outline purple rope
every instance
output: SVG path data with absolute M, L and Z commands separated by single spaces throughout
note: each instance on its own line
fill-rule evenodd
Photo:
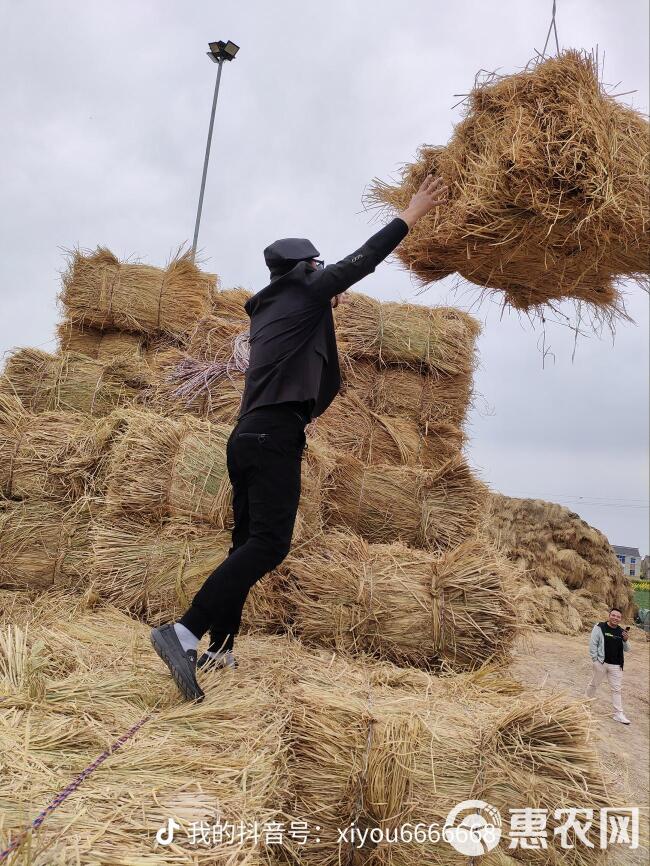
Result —
M 74 792 L 91 773 L 112 754 L 120 748 L 129 738 L 133 736 L 142 725 L 154 715 L 150 713 L 135 724 L 89 765 L 63 790 L 59 792 L 46 808 L 34 819 L 29 827 L 22 831 L 11 843 L 9 847 L 0 852 L 0 862 L 4 861 L 11 852 L 16 850 L 19 845 L 27 835 L 30 829 L 37 829 L 48 815 L 64 802 L 70 794 Z

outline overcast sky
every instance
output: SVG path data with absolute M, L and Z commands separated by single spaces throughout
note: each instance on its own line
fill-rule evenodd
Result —
M 354 251 L 380 224 L 362 206 L 363 189 L 375 176 L 390 180 L 422 143 L 446 143 L 460 114 L 455 94 L 468 92 L 478 69 L 516 71 L 543 47 L 551 9 L 551 0 L 407 0 L 330 0 L 323 2 L 248 0 L 136 0 L 0 0 L 3 47 L 0 56 L 0 301 L 0 351 L 27 345 L 52 349 L 63 248 L 109 246 L 120 258 L 132 255 L 161 266 L 180 243 L 191 241 L 216 67 L 205 56 L 208 40 L 231 39 L 242 47 L 236 60 L 224 68 L 200 240 L 206 267 L 220 274 L 224 286 L 242 285 L 256 292 L 267 281 L 262 249 L 279 236 L 311 237 L 328 262 Z M 541 330 L 487 302 L 473 313 L 484 323 L 476 388 L 480 395 L 470 418 L 469 459 L 492 488 L 511 495 L 539 497 L 567 504 L 608 535 L 611 542 L 648 550 L 648 300 L 632 285 L 627 302 L 636 324 L 620 323 L 615 337 L 581 337 L 572 361 L 573 336 L 567 328 L 549 324 L 545 340 L 554 353 L 542 365 Z M 600 48 L 606 81 L 637 92 L 622 99 L 648 112 L 648 0 L 558 0 L 558 28 L 561 47 Z M 355 288 L 380 298 L 471 307 L 472 293 L 454 295 L 443 281 L 415 299 L 417 288 L 395 262 L 389 262 Z

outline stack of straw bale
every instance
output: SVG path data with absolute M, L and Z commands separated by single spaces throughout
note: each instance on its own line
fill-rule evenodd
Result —
M 107 361 L 120 356 L 130 356 L 143 357 L 146 344 L 146 339 L 144 335 L 114 328 L 101 329 L 82 325 L 78 325 L 68 321 L 63 321 L 57 325 L 57 334 L 60 353 L 73 352 L 86 355 L 96 360 Z
M 4 698 L 0 724 L 0 759 L 4 768 L 0 796 L 4 817 L 0 838 L 4 845 L 81 770 L 126 730 L 152 713 L 130 740 L 87 777 L 83 785 L 48 817 L 30 843 L 34 866 L 50 862 L 102 863 L 168 862 L 169 852 L 153 849 L 153 835 L 171 817 L 180 825 L 174 849 L 175 862 L 251 866 L 297 862 L 311 866 L 334 866 L 341 863 L 449 866 L 466 862 L 445 841 L 381 842 L 342 839 L 337 828 L 381 828 L 389 837 L 407 824 L 442 827 L 449 810 L 465 799 L 484 799 L 507 816 L 510 808 L 533 807 L 550 810 L 547 862 L 561 862 L 566 853 L 553 835 L 555 808 L 587 803 L 596 811 L 612 797 L 589 737 L 590 719 L 582 704 L 528 691 L 507 678 L 485 672 L 441 678 L 368 659 L 354 662 L 324 651 L 310 651 L 287 637 L 244 637 L 240 670 L 202 674 L 207 699 L 199 705 L 179 705 L 176 689 L 149 649 L 147 628 L 108 605 L 92 608 L 68 595 L 49 593 L 34 604 L 18 603 L 0 621 L 0 685 Z M 282 821 L 285 832 L 276 846 L 247 840 L 238 846 L 190 847 L 188 837 L 193 821 L 210 823 Z M 574 866 L 589 866 L 603 859 L 597 846 L 578 845 L 570 852 Z M 515 866 L 503 843 L 485 862 L 494 866 Z M 292 820 L 307 822 L 305 843 L 287 833 Z M 597 819 L 591 831 L 597 844 Z
M 560 505 L 539 500 L 513 498 L 493 493 L 490 498 L 485 528 L 486 533 L 515 564 L 524 569 L 529 588 L 526 616 L 528 620 L 561 633 L 571 633 L 583 628 L 591 628 L 595 622 L 604 619 L 610 607 L 617 605 L 628 619 L 634 612 L 633 591 L 623 574 L 616 556 L 604 534 L 581 519 L 579 515 Z
M 569 49 L 553 59 L 539 58 L 520 73 L 503 76 L 493 75 L 475 85 L 466 100 L 466 113 L 446 147 L 422 146 L 414 163 L 405 166 L 399 184 L 375 183 L 368 200 L 393 212 L 403 209 L 428 172 L 441 175 L 450 189 L 450 207 L 440 208 L 418 222 L 396 251 L 400 261 L 425 285 L 455 272 L 488 293 L 501 292 L 505 303 L 520 311 L 541 311 L 567 297 L 588 305 L 597 316 L 609 318 L 622 312 L 617 282 L 630 278 L 647 286 L 650 256 L 650 138 L 647 118 L 613 99 L 599 82 L 596 57 Z

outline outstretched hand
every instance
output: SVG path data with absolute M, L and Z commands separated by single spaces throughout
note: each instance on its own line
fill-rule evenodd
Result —
M 422 217 L 433 209 L 446 203 L 447 199 L 448 188 L 441 177 L 428 174 L 412 198 L 407 208 L 397 215 L 404 220 L 410 228 Z

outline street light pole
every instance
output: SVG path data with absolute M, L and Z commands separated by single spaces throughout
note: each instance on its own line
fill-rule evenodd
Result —
M 211 112 L 207 142 L 201 183 L 198 206 L 193 239 L 192 248 L 194 255 L 196 252 L 197 245 L 207 174 L 210 154 L 213 129 L 223 63 L 223 57 L 217 61 L 218 68 Z
M 228 42 L 221 41 L 208 44 L 211 50 L 207 53 L 211 60 L 218 64 L 218 68 L 213 99 L 206 147 L 198 205 L 192 247 L 192 253 L 195 257 L 197 246 L 208 168 L 213 130 L 223 64 L 227 60 L 233 60 L 239 50 L 239 46 L 229 40 Z

